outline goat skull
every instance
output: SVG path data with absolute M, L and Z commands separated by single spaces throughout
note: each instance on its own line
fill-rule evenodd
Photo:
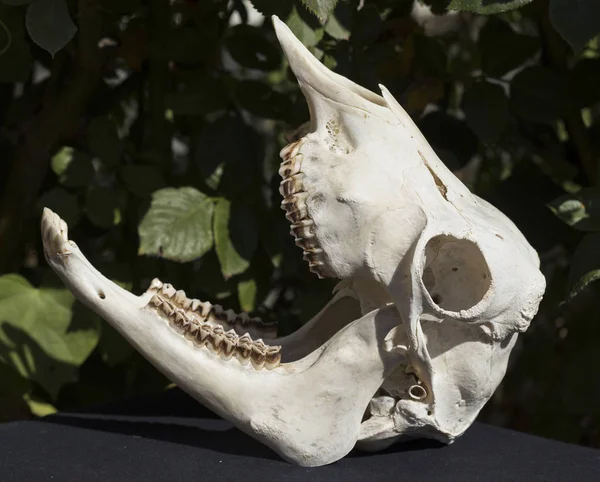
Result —
M 185 293 L 155 279 L 146 293 L 137 298 L 102 276 L 67 237 L 67 225 L 47 208 L 41 220 L 45 257 L 74 295 L 108 321 L 160 371 L 197 399 L 292 462 L 309 467 L 337 461 L 355 446 L 376 451 L 406 437 L 430 437 L 449 443 L 466 430 L 503 378 L 511 349 L 536 312 L 545 287 L 537 255 L 511 221 L 468 189 L 444 166 L 405 111 L 383 86 L 381 97 L 328 70 L 314 58 L 283 23 L 273 17 L 276 33 L 310 107 L 310 132 L 281 151 L 282 207 L 292 224 L 291 231 L 316 275 L 342 279 L 326 308 L 294 334 L 278 339 L 272 327 L 248 316 L 185 297 Z

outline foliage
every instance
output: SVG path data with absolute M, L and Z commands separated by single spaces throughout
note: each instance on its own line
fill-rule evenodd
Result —
M 482 415 L 489 421 L 566 440 L 600 446 L 600 387 L 584 382 L 585 367 L 598 365 L 597 280 L 600 276 L 599 235 L 600 66 L 598 2 L 591 0 L 422 0 L 253 0 L 196 0 L 165 2 L 138 0 L 0 0 L 0 157 L 0 286 L 0 413 L 5 421 L 163 388 L 168 383 L 112 329 L 74 300 L 44 262 L 38 229 L 42 206 L 51 207 L 70 224 L 70 234 L 94 264 L 112 279 L 140 294 L 155 275 L 195 296 L 278 321 L 282 335 L 296 329 L 327 301 L 334 282 L 315 280 L 303 262 L 278 204 L 278 153 L 294 130 L 309 118 L 305 102 L 277 44 L 268 16 L 276 13 L 326 66 L 377 92 L 377 83 L 385 84 L 411 114 L 444 162 L 478 194 L 499 207 L 513 220 L 539 252 L 549 288 L 536 319 L 517 347 L 507 379 Z

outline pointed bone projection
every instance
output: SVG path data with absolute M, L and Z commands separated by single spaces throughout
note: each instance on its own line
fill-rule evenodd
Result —
M 42 218 L 42 235 L 46 260 L 76 297 L 116 328 L 139 352 L 185 391 L 290 462 L 310 467 L 335 462 L 355 447 L 373 452 L 405 439 L 427 436 L 449 444 L 468 428 L 501 381 L 518 334 L 526 330 L 539 305 L 545 286 L 537 255 L 513 223 L 492 206 L 472 193 L 444 166 L 406 112 L 383 86 L 382 97 L 332 72 L 318 62 L 281 21 L 273 17 L 275 32 L 310 107 L 308 134 L 281 150 L 282 208 L 291 224 L 291 233 L 312 273 L 341 280 L 330 302 L 296 333 L 276 339 L 274 326 L 186 296 L 184 292 L 155 279 L 145 294 L 136 297 L 104 277 L 90 264 L 73 241 L 68 240 L 66 223 L 46 208 Z

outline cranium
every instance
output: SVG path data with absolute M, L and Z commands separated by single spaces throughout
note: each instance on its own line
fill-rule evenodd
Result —
M 536 312 L 545 287 L 537 255 L 513 223 L 491 205 L 471 193 L 439 159 L 413 122 L 384 86 L 381 97 L 328 70 L 312 56 L 283 23 L 273 17 L 276 33 L 311 109 L 308 133 L 282 150 L 281 181 L 282 207 L 292 224 L 291 231 L 314 274 L 341 279 L 329 304 L 293 335 L 276 339 L 274 328 L 248 316 L 195 300 L 155 279 L 145 294 L 137 297 L 102 276 L 67 237 L 67 226 L 57 215 L 46 209 L 41 222 L 46 260 L 78 298 L 114 326 L 143 355 L 181 388 L 289 461 L 309 467 L 337 461 L 355 447 L 376 451 L 408 437 L 428 437 L 450 443 L 468 428 L 504 376 L 511 349 Z

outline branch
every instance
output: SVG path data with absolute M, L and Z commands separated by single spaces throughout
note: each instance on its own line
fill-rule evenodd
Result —
M 577 153 L 586 176 L 591 185 L 596 184 L 599 176 L 599 155 L 583 121 L 580 109 L 573 106 L 566 106 L 563 116 L 564 122 L 570 138 Z M 568 64 L 569 56 L 569 47 L 553 27 L 549 15 L 549 0 L 544 0 L 541 5 L 540 26 L 540 34 L 550 67 L 560 73 L 566 73 L 570 70 Z
M 70 76 L 59 86 L 62 71 L 67 65 L 60 69 L 54 69 L 38 114 L 21 129 L 22 135 L 13 157 L 4 192 L 0 202 L 0 273 L 9 271 L 19 265 L 18 253 L 21 245 L 26 223 L 30 218 L 43 181 L 48 171 L 50 156 L 60 141 L 72 137 L 76 131 L 81 117 L 89 101 L 102 78 L 103 56 L 97 45 L 102 33 L 102 19 L 100 15 L 99 4 L 101 0 L 78 0 L 79 33 L 78 38 L 79 44 L 77 64 Z M 60 55 L 54 61 L 60 63 Z

